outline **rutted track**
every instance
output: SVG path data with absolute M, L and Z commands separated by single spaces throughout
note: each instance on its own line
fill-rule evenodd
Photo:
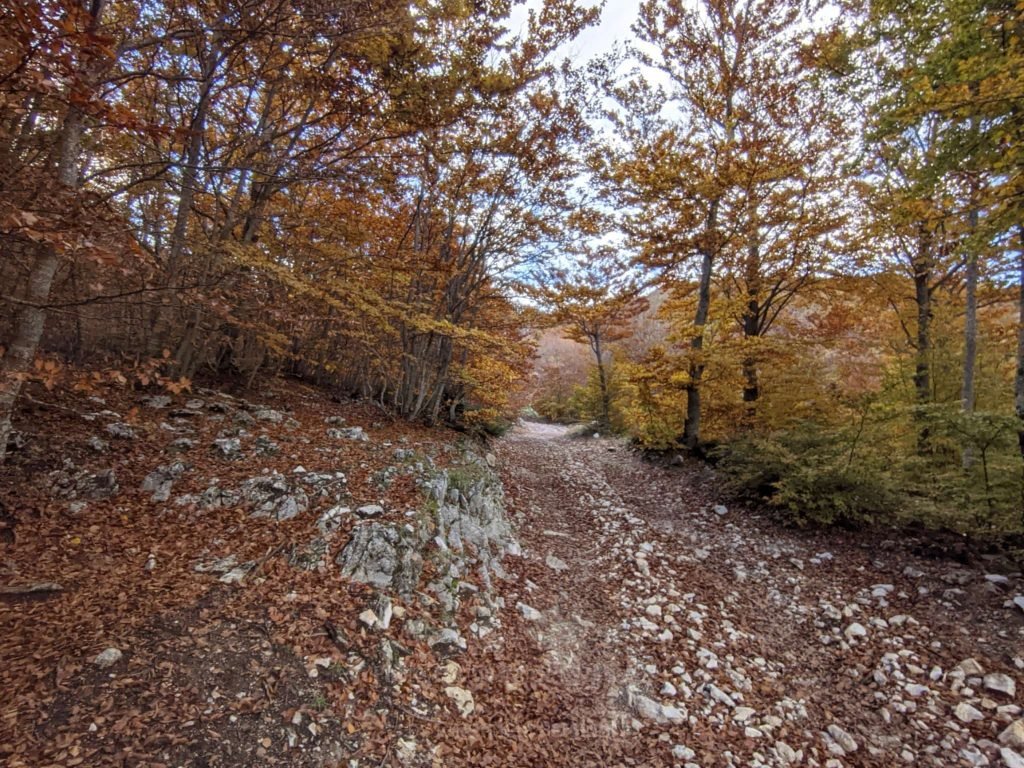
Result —
M 910 556 L 894 542 L 851 542 L 839 532 L 812 535 L 786 531 L 759 514 L 717 507 L 712 475 L 701 466 L 662 469 L 643 462 L 613 440 L 568 437 L 561 428 L 524 423 L 500 444 L 497 454 L 524 550 L 505 586 L 505 627 L 464 660 L 481 711 L 448 732 L 454 743 L 475 732 L 480 750 L 460 748 L 452 764 L 557 765 L 844 766 L 1003 764 L 998 737 L 1020 715 L 1015 696 L 995 690 L 1004 680 L 957 667 L 972 656 L 986 672 L 1019 678 L 1024 650 L 1020 617 L 1004 606 L 1006 597 L 978 572 Z M 513 608 L 521 602 L 543 613 L 530 621 Z M 964 718 L 966 703 L 981 716 Z

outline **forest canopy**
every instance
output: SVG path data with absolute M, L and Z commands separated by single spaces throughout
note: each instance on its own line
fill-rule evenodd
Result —
M 245 387 L 261 376 L 287 375 L 379 403 L 404 418 L 496 430 L 527 404 L 547 418 L 594 421 L 653 450 L 682 450 L 716 461 L 739 492 L 766 498 L 797 523 L 911 518 L 961 528 L 1017 532 L 1024 524 L 1024 245 L 1021 5 L 1013 0 L 883 0 L 845 4 L 779 0 L 645 0 L 626 44 L 606 55 L 565 57 L 575 39 L 600 18 L 600 8 L 569 0 L 534 2 L 263 0 L 10 0 L 0 15 L 0 455 L 26 382 L 81 388 L 101 380 L 180 391 L 200 377 L 230 378 Z

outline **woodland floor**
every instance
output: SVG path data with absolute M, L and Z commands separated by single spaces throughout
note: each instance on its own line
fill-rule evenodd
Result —
M 0 475 L 0 587 L 56 581 L 62 590 L 32 596 L 0 594 L 0 763 L 11 766 L 399 766 L 772 766 L 1015 765 L 997 738 L 1020 715 L 1018 694 L 993 689 L 1024 681 L 1024 617 L 1008 601 L 1021 591 L 1019 566 L 996 557 L 959 564 L 933 553 L 932 539 L 783 529 L 761 512 L 723 504 L 712 472 L 698 463 L 662 468 L 635 456 L 618 440 L 569 437 L 562 428 L 525 423 L 493 446 L 523 553 L 505 558 L 507 577 L 494 585 L 505 606 L 493 632 L 469 639 L 467 652 L 444 660 L 402 628 L 430 611 L 426 602 L 409 605 L 386 633 L 366 629 L 356 618 L 373 600 L 372 589 L 340 579 L 332 558 L 347 537 L 341 529 L 319 569 L 299 570 L 290 556 L 308 541 L 319 504 L 290 521 L 254 520 L 241 508 L 201 513 L 193 506 L 154 501 L 139 486 L 184 433 L 197 445 L 173 491 L 199 493 L 216 477 L 226 484 L 271 471 L 344 472 L 348 503 L 382 503 L 386 518 L 401 519 L 423 501 L 395 454 L 400 445 L 444 465 L 455 455 L 453 434 L 396 423 L 368 404 L 329 402 L 322 394 L 289 383 L 247 400 L 200 392 L 205 407 L 184 425 L 124 392 L 104 393 L 102 403 L 78 395 L 38 393 L 18 425 L 29 440 Z M 67 458 L 77 470 L 116 467 L 120 493 L 78 505 L 54 494 L 51 480 Z M 260 407 L 279 409 L 291 422 L 258 421 L 247 433 L 243 460 L 214 456 L 207 448 L 235 409 L 259 414 Z M 227 585 L 195 564 L 228 554 L 255 567 L 242 582 Z M 366 429 L 369 441 L 339 441 L 327 435 L 326 415 Z M 380 651 L 393 638 L 406 657 L 396 668 L 384 667 Z M 114 419 L 131 424 L 135 438 L 110 439 L 102 427 Z M 109 646 L 124 656 L 105 670 L 91 660 Z M 472 694 L 473 710 L 459 714 L 452 687 Z M 273 454 L 251 452 L 257 436 L 276 442 Z M 87 448 L 97 434 L 110 442 L 102 452 Z M 475 619 L 467 600 L 459 626 Z M 956 668 L 970 657 L 984 670 Z

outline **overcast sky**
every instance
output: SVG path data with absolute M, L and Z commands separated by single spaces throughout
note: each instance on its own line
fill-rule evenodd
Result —
M 621 42 L 632 37 L 630 27 L 637 16 L 641 0 L 606 0 L 601 15 L 599 24 L 586 30 L 570 44 L 564 47 L 561 53 L 577 63 L 610 51 L 616 42 Z M 521 26 L 526 15 L 526 8 L 540 8 L 542 0 L 528 0 L 525 6 L 517 6 L 510 17 L 509 24 L 510 29 L 515 30 Z

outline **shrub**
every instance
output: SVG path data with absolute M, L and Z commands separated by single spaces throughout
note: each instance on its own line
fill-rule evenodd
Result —
M 878 520 L 894 513 L 899 502 L 893 477 L 887 466 L 888 459 L 872 446 L 859 440 L 860 432 L 855 430 L 831 431 L 815 423 L 803 423 L 794 428 L 764 437 L 747 436 L 722 445 L 715 451 L 719 467 L 731 488 L 742 495 L 762 498 L 783 512 L 787 521 L 795 525 L 826 524 L 857 525 Z

